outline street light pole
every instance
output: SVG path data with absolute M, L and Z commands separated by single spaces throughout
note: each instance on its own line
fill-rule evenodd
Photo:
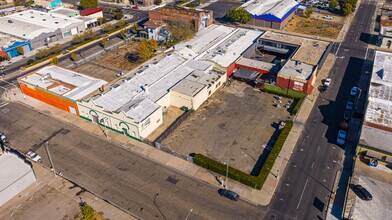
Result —
M 357 105 L 362 92 L 362 89 L 361 89 L 357 87 L 359 91 L 359 95 L 356 102 L 356 107 Z
M 52 159 L 49 151 L 48 145 L 48 141 L 46 141 L 45 144 L 45 148 L 46 152 L 48 155 L 49 160 L 51 165 L 51 167 L 53 170 L 54 175 L 56 176 L 56 174 Z

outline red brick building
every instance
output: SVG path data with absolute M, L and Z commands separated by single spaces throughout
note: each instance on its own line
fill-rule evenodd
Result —
M 279 72 L 277 76 L 276 85 L 280 87 L 300 92 L 304 93 L 309 94 L 313 91 L 316 78 L 317 66 L 312 65 L 293 60 L 289 60 L 283 67 Z
M 167 22 L 170 21 L 183 21 L 190 22 L 194 27 L 196 32 L 206 27 L 210 26 L 213 22 L 213 12 L 208 10 L 195 9 L 185 8 L 177 6 L 163 6 L 165 7 L 160 7 L 154 10 L 149 10 L 149 19 L 151 20 Z

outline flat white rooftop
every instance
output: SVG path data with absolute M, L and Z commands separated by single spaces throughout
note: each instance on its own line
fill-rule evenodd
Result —
M 31 74 L 29 74 L 18 79 L 19 81 L 48 90 L 57 94 L 68 98 L 75 101 L 83 98 L 96 90 L 100 88 L 108 82 L 88 76 L 69 70 L 56 66 L 47 66 Z
M 287 13 L 294 7 L 298 4 L 295 0 L 251 0 L 242 5 L 241 7 L 244 7 L 250 14 L 255 15 L 260 15 L 269 14 L 277 17 L 278 18 L 282 19 L 286 13 Z
M 375 57 L 372 75 L 369 91 L 368 105 L 367 107 L 365 121 L 375 124 L 387 127 L 392 128 L 392 53 L 389 53 L 377 51 Z
M 279 72 L 277 77 L 284 77 L 288 78 L 292 77 L 293 79 L 308 80 L 311 76 L 313 72 L 314 68 L 314 66 L 298 61 L 292 60 L 291 59 L 287 61 L 287 62 Z
M 52 32 L 59 28 L 64 28 L 73 24 L 81 23 L 83 21 L 73 18 L 66 18 L 53 14 L 54 15 L 40 11 L 33 10 L 29 10 L 2 17 L 0 17 L 0 32 L 26 39 L 32 39 L 42 33 L 48 32 Z
M 175 47 L 177 52 L 187 59 L 194 58 L 197 60 L 206 60 L 211 61 L 223 67 L 227 67 L 242 55 L 242 53 L 254 43 L 264 32 L 247 29 L 227 27 L 222 25 L 212 25 L 200 31 L 190 40 L 179 44 Z
M 246 66 L 261 70 L 266 70 L 270 71 L 276 66 L 275 64 L 266 62 L 253 59 L 242 57 L 235 62 L 239 65 L 241 65 Z
M 157 62 L 149 64 L 147 69 L 137 73 L 133 78 L 126 79 L 118 84 L 113 85 L 111 90 L 92 100 L 94 104 L 103 108 L 107 111 L 116 112 L 123 111 L 127 116 L 131 118 L 137 123 L 142 121 L 160 107 L 155 103 L 170 91 L 170 89 L 186 77 L 197 70 L 197 71 L 206 73 L 213 68 L 213 64 L 205 61 L 186 60 L 181 56 L 175 53 L 166 56 Z

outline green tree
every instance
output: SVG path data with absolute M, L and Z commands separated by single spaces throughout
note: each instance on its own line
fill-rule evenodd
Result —
M 137 34 L 139 30 L 138 29 L 138 25 L 136 24 L 134 24 L 133 29 L 134 33 Z
M 76 61 L 77 57 L 77 54 L 75 53 L 71 53 L 70 58 L 72 61 Z
M 27 61 L 27 65 L 30 65 L 34 63 L 35 62 L 34 59 L 30 59 L 28 60 Z
M 149 44 L 148 41 L 144 40 L 143 40 L 139 42 L 138 49 L 138 53 L 139 57 L 143 60 L 146 60 L 150 58 L 154 55 L 154 51 L 151 48 L 150 42 Z
M 108 38 L 104 37 L 102 39 L 102 44 L 103 48 L 106 48 L 107 44 L 107 39 Z
M 22 46 L 18 46 L 20 47 L 17 47 L 16 51 L 17 49 L 17 51 L 20 55 L 24 55 L 24 50 Z
M 114 15 L 114 18 L 117 20 L 119 20 L 123 18 L 123 16 L 124 16 L 122 11 L 116 11 Z
M 123 20 L 121 20 L 117 22 L 116 21 L 115 26 L 119 28 L 125 26 L 126 24 L 127 23 Z
M 162 3 L 162 0 L 155 0 L 154 3 L 154 4 L 159 5 Z
M 88 30 L 83 33 L 83 38 L 84 36 L 85 40 L 89 40 L 94 38 L 95 36 L 94 32 L 90 29 Z
M 50 61 L 51 64 L 53 64 L 57 65 L 58 63 L 58 59 L 56 55 L 55 57 L 53 57 Z
M 351 4 L 347 3 L 345 3 L 344 5 L 343 3 L 342 10 L 342 11 L 344 15 L 348 15 L 352 13 L 353 13 L 353 6 Z
M 114 26 L 110 23 L 105 24 L 102 28 L 102 29 L 104 32 L 108 32 L 114 29 Z
M 313 8 L 310 8 L 306 10 L 305 13 L 305 17 L 308 18 L 313 14 L 314 10 Z
M 243 23 L 244 24 L 252 20 L 252 16 L 243 8 L 234 7 L 227 11 L 225 16 L 229 19 L 235 22 Z
M 83 42 L 85 40 L 85 36 L 84 38 L 83 34 L 77 34 L 79 35 L 75 35 L 71 41 L 72 43 L 77 44 Z
M 80 6 L 84 9 L 90 8 L 94 8 L 98 7 L 98 0 L 80 0 Z
M 331 0 L 329 4 L 329 8 L 332 9 L 336 8 L 337 4 L 338 6 L 338 1 L 336 0 Z
M 99 25 L 101 25 L 105 23 L 106 22 L 106 18 L 105 17 L 102 17 L 98 18 Z
M 158 44 L 154 39 L 150 39 L 146 41 L 147 46 L 150 51 L 154 52 L 158 50 Z

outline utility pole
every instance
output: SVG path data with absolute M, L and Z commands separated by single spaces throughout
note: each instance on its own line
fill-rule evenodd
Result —
M 193 210 L 192 208 L 191 208 L 186 217 L 185 220 L 188 220 L 188 218 Z
M 228 169 L 229 171 L 228 166 L 229 168 L 228 164 L 228 160 L 226 160 L 227 169 L 226 172 L 226 179 L 225 183 L 226 181 L 225 185 L 225 189 L 227 189 L 228 179 Z
M 49 159 L 51 166 L 52 169 L 55 176 L 56 176 L 56 174 L 52 159 L 49 151 L 48 145 L 48 141 L 46 141 L 45 144 L 45 149 Z

